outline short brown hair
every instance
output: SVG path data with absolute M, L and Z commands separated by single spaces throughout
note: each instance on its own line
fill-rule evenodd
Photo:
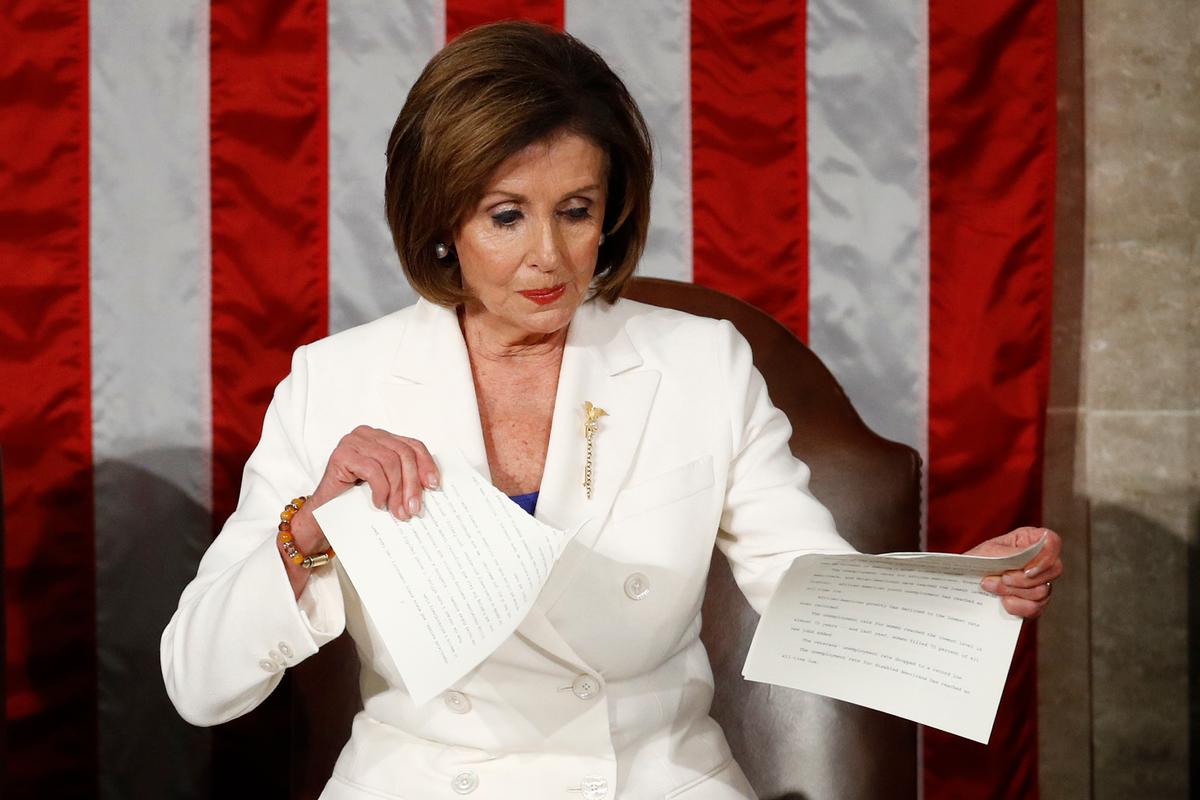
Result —
M 433 57 L 414 84 L 392 130 L 388 143 L 385 194 L 387 219 L 398 256 L 411 285 L 424 298 L 451 307 L 467 298 L 454 256 L 439 261 L 433 251 L 437 242 L 446 242 L 481 195 L 494 171 L 510 156 L 563 130 L 590 139 L 605 151 L 608 168 L 607 202 L 603 227 L 606 236 L 597 260 L 596 295 L 615 303 L 642 254 L 648 230 L 653 165 L 651 141 L 645 121 L 624 84 L 597 53 L 571 35 L 536 23 L 511 21 L 480 26 L 463 34 Z

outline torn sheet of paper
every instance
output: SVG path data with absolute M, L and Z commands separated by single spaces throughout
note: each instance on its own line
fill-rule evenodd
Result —
M 893 714 L 983 743 L 988 741 L 1022 621 L 1003 610 L 1000 598 L 980 589 L 980 577 L 1024 566 L 1041 550 L 1042 542 L 1005 558 L 931 553 L 808 555 L 797 558 L 785 575 L 757 629 L 742 674 L 748 679 L 808 691 Z
M 568 533 L 549 527 L 525 512 L 456 454 L 438 455 L 442 489 L 424 492 L 422 515 L 402 522 L 372 505 L 369 486 L 361 484 L 313 512 L 361 599 L 415 703 L 421 704 L 441 693 L 491 654 L 517 627 L 529 611 L 561 553 L 576 531 Z

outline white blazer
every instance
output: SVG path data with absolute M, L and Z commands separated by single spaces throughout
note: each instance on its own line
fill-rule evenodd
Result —
M 728 324 L 629 301 L 585 303 L 569 326 L 536 518 L 561 529 L 592 519 L 556 564 L 534 610 L 509 639 L 441 698 L 415 707 L 349 581 L 337 565 L 315 571 L 297 603 L 273 538 L 280 508 L 290 497 L 312 493 L 339 438 L 361 423 L 421 439 L 435 452 L 455 446 L 486 475 L 486 456 L 468 357 L 454 312 L 421 300 L 407 309 L 296 350 L 290 375 L 278 387 L 265 419 L 261 441 L 246 465 L 238 508 L 210 547 L 161 639 L 161 661 L 167 692 L 183 717 L 196 725 L 214 725 L 248 712 L 272 692 L 283 672 L 347 629 L 360 650 L 363 708 L 322 797 L 334 800 L 460 798 L 587 800 L 661 798 L 740 800 L 755 797 L 709 712 L 714 681 L 698 634 L 707 572 L 714 543 L 727 556 L 740 587 L 760 614 L 791 559 L 805 552 L 850 552 L 827 511 L 807 490 L 809 471 L 789 450 L 790 425 L 770 401 L 745 340 Z M 595 441 L 593 498 L 584 496 L 583 401 L 608 410 Z

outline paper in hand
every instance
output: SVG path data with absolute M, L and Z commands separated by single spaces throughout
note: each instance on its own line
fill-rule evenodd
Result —
M 361 599 L 415 703 L 422 704 L 448 688 L 487 657 L 517 628 L 532 606 L 560 554 L 576 531 L 565 533 L 537 521 L 481 476 L 458 453 L 437 456 L 442 489 L 423 493 L 423 515 L 402 522 L 372 505 L 368 485 L 357 486 L 313 512 Z
M 797 558 L 786 573 L 757 628 L 742 674 L 748 679 L 804 690 L 873 708 L 981 742 L 988 741 L 1022 620 L 1005 612 L 998 597 L 981 590 L 980 577 L 1024 566 L 1041 550 L 1042 541 L 1006 558 L 931 553 L 808 555 Z

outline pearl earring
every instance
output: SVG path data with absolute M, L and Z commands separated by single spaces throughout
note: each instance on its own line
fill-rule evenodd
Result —
M 449 249 L 448 245 L 442 242 L 435 243 L 435 255 L 439 260 L 444 259 L 449 255 Z

